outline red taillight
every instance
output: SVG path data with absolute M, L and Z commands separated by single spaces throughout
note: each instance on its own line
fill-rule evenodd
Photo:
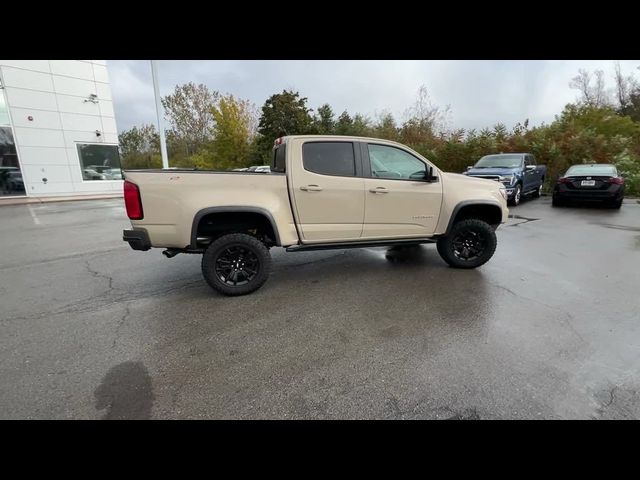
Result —
M 568 178 L 566 177 L 562 177 L 558 179 L 558 183 L 565 184 L 565 183 L 569 183 L 572 181 Z
M 129 181 L 124 181 L 124 197 L 127 214 L 130 220 L 139 220 L 143 218 L 143 213 L 142 206 L 139 189 L 137 185 Z
M 608 183 L 616 184 L 620 185 L 624 184 L 624 179 L 620 177 L 612 177 L 608 179 Z

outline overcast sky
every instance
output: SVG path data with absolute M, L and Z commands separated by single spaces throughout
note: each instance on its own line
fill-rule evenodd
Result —
M 158 61 L 160 95 L 171 93 L 175 85 L 190 82 L 203 83 L 213 90 L 250 100 L 259 108 L 269 96 L 285 89 L 294 89 L 307 98 L 309 107 L 315 109 L 323 103 L 329 103 L 337 115 L 347 109 L 350 114 L 361 113 L 373 119 L 382 112 L 390 111 L 397 120 L 402 120 L 406 109 L 414 103 L 420 85 L 426 85 L 433 104 L 451 107 L 450 126 L 457 128 L 483 128 L 501 122 L 510 127 L 529 118 L 530 125 L 551 122 L 566 104 L 575 100 L 578 92 L 569 88 L 570 79 L 582 68 L 590 70 L 601 69 L 605 71 L 607 87 L 612 88 L 615 62 L 611 60 L 528 61 L 459 61 L 346 61 L 265 61 L 196 61 Z M 155 107 L 149 60 L 108 60 L 108 65 L 117 124 L 120 131 L 145 123 L 156 123 Z M 622 71 L 640 78 L 640 61 L 621 60 Z

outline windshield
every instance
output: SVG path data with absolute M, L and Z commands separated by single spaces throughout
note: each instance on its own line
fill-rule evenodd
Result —
M 617 176 L 617 172 L 614 166 L 610 165 L 597 165 L 578 165 L 570 167 L 565 176 Z
M 508 155 L 510 154 L 500 154 L 498 155 L 488 155 L 483 157 L 475 164 L 474 168 L 488 168 L 492 167 L 497 168 L 515 168 L 521 166 L 522 159 L 522 155 L 516 154 Z

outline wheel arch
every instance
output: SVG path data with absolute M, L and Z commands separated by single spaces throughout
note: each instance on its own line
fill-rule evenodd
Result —
M 486 221 L 489 225 L 496 226 L 502 222 L 502 208 L 498 203 L 484 200 L 474 201 L 476 200 L 467 200 L 459 203 L 454 207 L 446 230 L 445 235 L 449 234 L 454 224 L 461 220 L 469 218 L 475 218 Z
M 230 213 L 243 214 L 253 214 L 263 218 L 271 228 L 276 246 L 281 246 L 280 238 L 277 226 L 272 214 L 268 210 L 259 207 L 243 206 L 221 206 L 217 207 L 209 207 L 199 210 L 195 215 L 192 224 L 190 243 L 191 248 L 197 248 L 197 236 L 201 221 L 210 215 Z

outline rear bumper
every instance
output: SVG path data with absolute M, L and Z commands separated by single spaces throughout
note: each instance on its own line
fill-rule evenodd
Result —
M 624 186 L 618 185 L 613 185 L 604 190 L 571 189 L 569 189 L 563 186 L 554 188 L 553 197 L 566 200 L 606 201 L 619 200 L 623 198 L 624 194 Z
M 151 245 L 147 231 L 142 229 L 136 229 L 134 230 L 123 230 L 123 241 L 128 242 L 132 249 L 135 250 L 145 251 L 150 249 Z

